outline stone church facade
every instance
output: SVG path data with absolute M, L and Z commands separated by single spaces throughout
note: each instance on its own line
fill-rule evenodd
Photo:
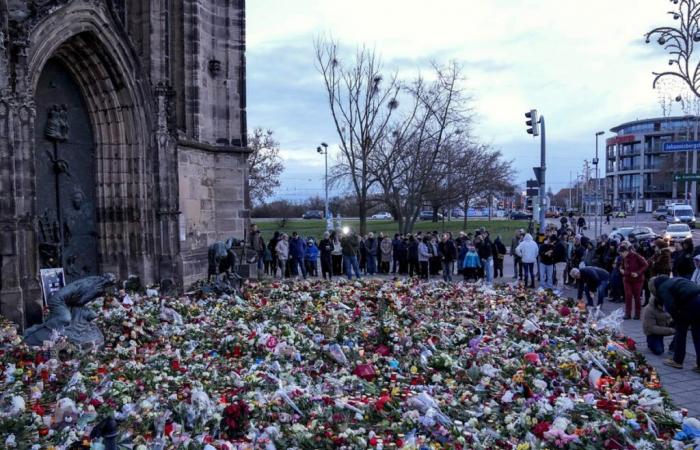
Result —
M 39 269 L 63 266 L 68 281 L 92 274 L 113 272 L 122 280 L 135 273 L 145 285 L 170 278 L 181 288 L 206 275 L 207 246 L 215 241 L 232 237 L 242 239 L 249 215 L 246 194 L 247 170 L 245 52 L 245 0 L 0 0 L 0 313 L 24 326 L 40 321 L 42 304 Z

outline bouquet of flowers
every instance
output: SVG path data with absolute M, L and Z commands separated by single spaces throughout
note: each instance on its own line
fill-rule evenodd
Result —
M 403 281 L 248 283 L 242 297 L 166 298 L 132 296 L 129 305 L 107 300 L 94 302 L 105 337 L 105 348 L 80 353 L 58 338 L 37 349 L 25 346 L 11 324 L 0 321 L 0 448 L 103 448 L 108 444 L 131 449 L 329 449 L 333 448 L 422 449 L 623 449 L 692 448 L 697 422 L 671 405 L 657 374 L 608 318 L 592 320 L 570 300 L 510 287 L 488 289 L 472 285 Z M 118 433 L 105 435 L 96 432 L 105 419 L 115 419 Z

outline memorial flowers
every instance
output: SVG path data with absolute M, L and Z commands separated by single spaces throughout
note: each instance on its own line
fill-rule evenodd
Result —
M 7 448 L 101 448 L 107 438 L 90 434 L 101 420 L 113 416 L 118 425 L 118 446 L 135 449 L 289 449 L 296 448 L 511 449 L 578 448 L 583 449 L 692 448 L 695 422 L 669 404 L 656 373 L 635 350 L 634 342 L 619 335 L 615 316 L 594 320 L 568 300 L 509 287 L 494 290 L 472 285 L 420 284 L 408 281 L 321 282 L 250 284 L 242 297 L 147 298 L 133 295 L 128 306 L 109 298 L 96 302 L 106 347 L 78 353 L 59 338 L 38 349 L 24 346 L 11 324 L 0 322 L 0 444 Z

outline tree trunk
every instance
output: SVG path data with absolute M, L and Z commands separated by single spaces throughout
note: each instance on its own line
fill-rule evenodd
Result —
M 433 207 L 433 217 L 432 221 L 435 223 L 437 223 L 439 221 L 438 216 L 439 211 L 439 207 Z
M 463 223 L 464 231 L 467 232 L 468 214 L 469 207 L 468 206 L 469 203 L 467 198 L 465 198 L 464 201 L 464 221 Z
M 362 237 L 366 234 L 367 222 L 366 212 L 367 212 L 366 198 L 361 198 L 358 205 L 359 213 L 359 233 Z

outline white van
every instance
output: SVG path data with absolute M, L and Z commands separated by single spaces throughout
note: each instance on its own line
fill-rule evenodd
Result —
M 675 204 L 668 207 L 668 212 L 666 216 L 666 220 L 668 224 L 677 223 L 684 223 L 688 224 L 691 228 L 695 228 L 696 220 L 693 209 L 690 205 L 680 204 Z

